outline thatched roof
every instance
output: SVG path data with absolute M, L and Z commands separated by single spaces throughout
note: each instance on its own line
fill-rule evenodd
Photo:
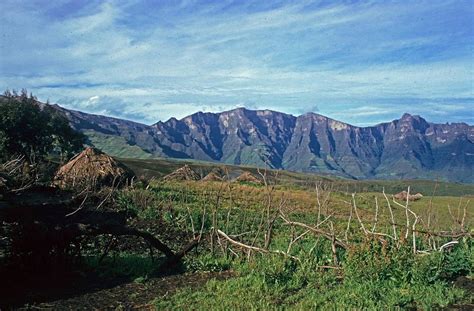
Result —
M 74 157 L 67 163 L 59 169 L 54 178 L 54 184 L 62 188 L 96 188 L 104 186 L 113 186 L 124 185 L 130 182 L 134 175 L 133 171 L 121 163 L 117 161 L 108 155 L 95 148 L 89 147 Z
M 223 178 L 217 174 L 218 173 L 212 171 L 204 177 L 201 181 L 223 181 Z
M 234 181 L 239 182 L 248 182 L 252 183 L 261 184 L 262 183 L 260 179 L 259 179 L 249 172 L 247 171 L 246 171 L 241 174 L 241 175 L 237 177 Z
M 184 166 L 169 174 L 163 177 L 164 180 L 169 181 L 176 181 L 193 180 L 195 181 L 200 179 L 200 176 L 192 169 L 187 165 L 184 165 Z
M 405 201 L 407 200 L 407 196 L 409 201 L 415 201 L 420 199 L 424 196 L 420 193 L 417 193 L 413 195 L 409 195 L 407 191 L 403 191 L 394 195 L 394 198 L 398 200 Z

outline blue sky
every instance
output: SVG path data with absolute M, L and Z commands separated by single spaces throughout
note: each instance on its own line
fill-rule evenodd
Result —
M 190 1 L 16 1 L 2 0 L 0 4 L 2 19 L 0 27 L 0 86 L 19 89 L 25 87 L 41 99 L 77 110 L 120 117 L 150 124 L 174 116 L 180 118 L 197 111 L 221 111 L 243 106 L 252 109 L 270 109 L 298 115 L 311 110 L 355 125 L 367 125 L 399 118 L 405 112 L 419 114 L 433 122 L 466 122 L 474 125 L 474 1 Z

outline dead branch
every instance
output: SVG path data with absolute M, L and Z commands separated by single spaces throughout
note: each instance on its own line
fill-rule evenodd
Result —
M 245 244 L 232 239 L 226 234 L 225 233 L 218 229 L 217 228 L 217 233 L 220 235 L 232 244 L 241 248 L 246 249 L 250 251 L 254 251 L 262 253 L 270 253 L 282 255 L 297 261 L 300 262 L 300 259 L 285 252 L 280 250 L 270 250 L 257 247 Z
M 451 241 L 442 245 L 439 249 L 440 252 L 444 250 L 446 248 L 448 248 L 454 246 L 454 245 L 459 243 L 459 241 L 454 240 L 456 241 Z
M 350 212 L 348 219 L 347 226 L 345 232 L 345 240 L 347 244 L 348 241 L 348 234 L 350 229 L 350 225 L 352 218 L 352 214 L 353 208 L 352 210 L 352 206 L 349 202 L 350 207 L 351 205 Z
M 89 193 L 90 192 L 88 192 L 81 203 L 77 209 L 72 212 L 65 215 L 65 217 L 67 217 L 71 216 L 75 214 L 82 209 L 88 197 Z
M 356 202 L 355 199 L 355 193 L 352 193 L 352 205 L 356 216 L 361 227 L 361 228 L 366 236 L 368 235 L 368 232 L 365 227 L 358 213 L 357 208 Z
M 175 265 L 188 253 L 196 247 L 198 246 L 200 239 L 201 241 L 201 236 L 198 236 L 192 240 L 178 252 L 171 256 L 168 256 L 165 261 L 161 264 L 159 271 L 160 272 L 166 271 L 167 270 Z
M 377 196 L 375 196 L 375 214 L 374 223 L 372 229 L 372 233 L 375 232 L 376 227 L 378 222 L 378 217 L 379 207 L 378 203 Z
M 292 238 L 288 246 L 286 253 L 290 253 L 291 249 L 295 242 L 296 242 L 303 237 L 308 233 L 310 232 L 310 230 L 306 230 L 306 231 L 294 238 Z
M 148 232 L 146 232 L 124 226 L 118 225 L 95 225 L 78 223 L 74 223 L 66 226 L 61 230 L 65 236 L 73 237 L 82 236 L 94 236 L 106 234 L 110 234 L 114 236 L 135 236 L 143 238 L 146 241 L 152 246 L 157 249 L 163 253 L 168 257 L 174 256 L 173 251 L 167 246 Z
M 472 233 L 463 231 L 462 232 L 442 231 L 432 231 L 416 229 L 415 232 L 420 234 L 424 234 L 430 236 L 440 237 L 455 238 L 468 237 L 472 237 Z M 399 227 L 404 227 L 406 226 L 401 224 L 395 223 L 390 223 L 393 225 Z
M 408 207 L 409 203 L 410 193 L 410 185 L 407 190 L 407 195 L 405 208 L 406 220 L 406 230 L 405 239 L 407 239 L 408 238 L 410 222 L 409 221 Z M 396 202 L 395 200 L 392 201 Z
M 288 219 L 282 214 L 280 214 L 280 218 L 288 225 L 298 226 L 306 229 L 317 235 L 323 236 L 323 237 L 332 242 L 333 240 L 333 235 L 322 230 L 308 225 L 300 222 L 291 221 Z M 335 244 L 343 248 L 347 248 L 347 245 L 339 239 L 335 238 Z
M 383 190 L 383 194 L 386 200 L 390 215 L 392 224 L 393 234 L 393 238 L 396 242 L 397 238 L 397 233 L 396 229 L 394 216 L 393 211 L 391 207 L 390 202 L 385 192 L 384 187 Z

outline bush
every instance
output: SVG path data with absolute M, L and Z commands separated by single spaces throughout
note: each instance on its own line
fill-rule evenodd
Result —
M 159 202 L 155 194 L 151 192 L 144 189 L 135 188 L 135 189 L 128 188 L 120 191 L 117 193 L 116 198 L 117 208 L 122 211 L 125 211 L 129 217 L 138 217 L 148 219 L 158 219 L 162 217 L 161 208 Z
M 0 151 L 1 161 L 5 161 L 13 157 L 20 155 L 24 156 L 31 164 L 39 162 L 48 154 L 52 152 L 56 152 L 64 157 L 68 157 L 81 148 L 85 140 L 84 135 L 75 131 L 70 127 L 69 122 L 65 116 L 56 109 L 49 105 L 40 106 L 35 97 L 31 95 L 28 97 L 25 89 L 20 96 L 14 96 L 6 92 L 6 96 L 0 99 Z

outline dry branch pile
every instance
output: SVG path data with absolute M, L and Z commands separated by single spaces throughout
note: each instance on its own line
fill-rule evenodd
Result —
M 127 185 L 134 177 L 134 173 L 124 165 L 106 154 L 94 148 L 89 147 L 79 154 L 74 157 L 66 164 L 59 169 L 54 178 L 54 184 L 62 188 L 87 188 L 92 189 L 104 186 L 108 186 Z
M 67 262 L 76 256 L 81 256 L 81 252 L 89 238 L 100 236 L 110 236 L 114 239 L 121 236 L 136 237 L 142 239 L 149 247 L 158 250 L 167 257 L 159 266 L 159 271 L 165 271 L 174 265 L 193 248 L 197 246 L 200 236 L 195 237 L 192 241 L 184 241 L 184 247 L 176 252 L 159 239 L 145 230 L 140 230 L 128 222 L 126 213 L 109 210 L 96 209 L 93 199 L 83 207 L 85 200 L 72 197 L 71 192 L 52 187 L 43 187 L 41 188 L 30 188 L 24 191 L 8 195 L 5 199 L 7 204 L 0 209 L 0 233 L 9 231 L 13 233 L 6 236 L 4 245 L 0 244 L 0 253 L 12 254 L 11 258 L 21 261 L 35 269 L 50 263 Z M 102 256 L 103 258 L 110 249 L 111 245 L 107 245 Z
M 192 169 L 187 165 L 184 165 L 184 166 L 169 174 L 163 177 L 163 180 L 168 181 L 181 181 L 188 180 L 195 181 L 200 179 L 200 176 Z
M 3 177 L 0 174 L 0 193 L 6 192 L 7 188 L 7 179 Z
M 211 172 L 205 176 L 201 181 L 205 182 L 206 181 L 223 181 L 223 178 L 220 176 L 215 172 Z
M 417 193 L 413 195 L 409 194 L 407 191 L 403 191 L 394 195 L 394 198 L 398 200 L 405 201 L 408 199 L 410 201 L 415 201 L 419 200 L 424 196 L 420 193 Z
M 338 249 L 349 249 L 361 243 L 361 237 L 369 243 L 378 242 L 385 246 L 391 244 L 398 248 L 407 246 L 412 248 L 413 254 L 426 254 L 434 252 L 442 252 L 458 244 L 460 239 L 472 239 L 472 232 L 469 228 L 468 215 L 467 209 L 469 200 L 463 206 L 460 201 L 457 211 L 453 212 L 448 208 L 454 224 L 449 231 L 436 230 L 432 220 L 435 216 L 430 209 L 427 214 L 423 216 L 414 212 L 410 207 L 408 198 L 415 197 L 421 197 L 421 194 L 410 196 L 410 186 L 406 192 L 405 202 L 401 203 L 395 200 L 395 196 L 391 202 L 383 190 L 384 202 L 379 202 L 375 196 L 375 209 L 373 213 L 357 206 L 357 195 L 353 192 L 351 201 L 341 200 L 350 211 L 344 215 L 338 215 L 331 211 L 329 205 L 332 189 L 325 187 L 321 183 L 315 184 L 316 206 L 315 210 L 316 222 L 306 223 L 302 220 L 291 219 L 297 216 L 291 213 L 293 209 L 284 194 L 276 196 L 274 185 L 269 184 L 266 174 L 259 171 L 264 186 L 262 190 L 265 195 L 264 205 L 261 214 L 252 220 L 251 229 L 244 232 L 229 231 L 227 224 L 219 228 L 215 215 L 216 211 L 212 210 L 213 228 L 210 233 L 211 246 L 213 250 L 215 245 L 220 246 L 225 253 L 229 252 L 237 257 L 243 256 L 250 258 L 252 253 L 271 254 L 278 254 L 300 262 L 302 257 L 296 257 L 292 250 L 293 246 L 304 237 L 314 236 L 316 244 L 309 250 L 310 254 L 322 239 L 326 241 L 325 247 L 329 247 L 332 254 L 332 265 L 319 267 L 326 269 L 341 269 Z M 291 236 L 286 248 L 275 249 L 271 247 L 276 223 L 291 227 Z M 223 193 L 219 192 L 215 201 L 217 206 Z
M 261 184 L 262 182 L 262 181 L 249 172 L 248 171 L 244 172 L 233 181 L 240 182 L 248 182 L 257 184 Z

